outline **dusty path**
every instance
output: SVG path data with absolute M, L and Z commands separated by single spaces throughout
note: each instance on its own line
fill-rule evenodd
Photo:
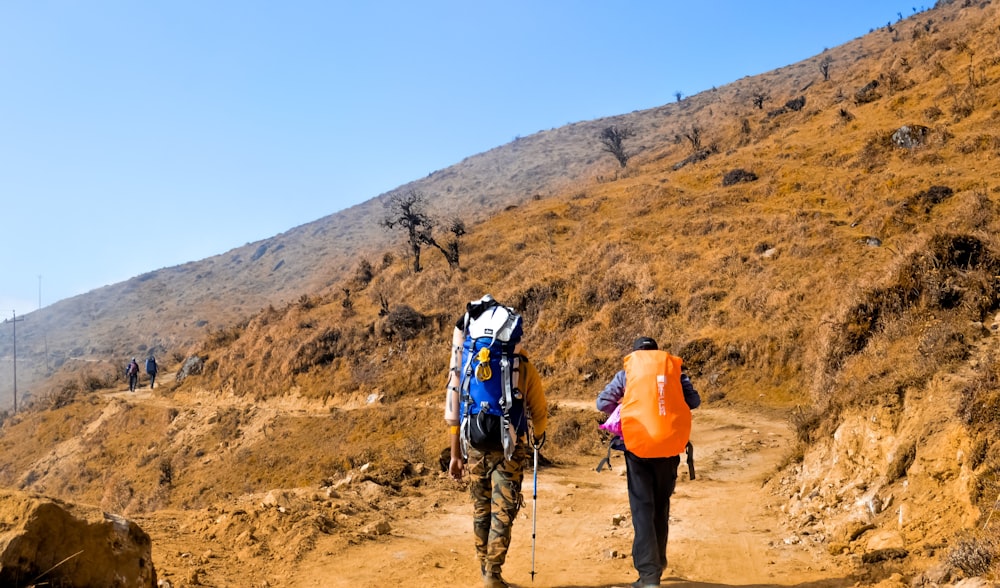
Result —
M 697 480 L 688 481 L 684 464 L 672 506 L 668 559 L 671 565 L 664 577 L 664 586 L 808 586 L 812 588 L 844 586 L 852 584 L 820 546 L 810 544 L 782 525 L 779 499 L 762 487 L 765 477 L 773 473 L 791 446 L 791 433 L 785 423 L 724 408 L 703 408 L 696 412 L 693 440 L 697 458 Z M 598 456 L 581 456 L 568 463 L 540 470 L 538 491 L 535 578 L 532 582 L 532 487 L 529 473 L 524 488 L 526 503 L 515 529 L 504 577 L 518 586 L 557 587 L 623 587 L 636 578 L 630 559 L 631 531 L 621 454 L 613 457 L 613 471 L 595 472 Z M 395 514 L 391 534 L 346 548 L 332 538 L 321 540 L 316 549 L 287 571 L 287 586 L 418 586 L 429 588 L 481 585 L 473 555 L 471 527 L 471 505 L 466 493 L 457 491 L 423 495 Z M 616 515 L 627 515 L 620 525 L 613 524 Z
M 722 407 L 702 407 L 696 411 L 692 439 L 695 446 L 697 479 L 690 481 L 684 464 L 672 504 L 668 565 L 663 586 L 694 587 L 745 587 L 790 586 L 820 588 L 849 586 L 854 583 L 823 547 L 787 528 L 780 508 L 783 500 L 764 484 L 793 447 L 793 434 L 786 422 Z M 203 531 L 218 514 L 199 512 L 164 512 L 141 518 L 154 543 L 154 561 L 174 586 L 357 587 L 412 586 L 443 588 L 481 586 L 473 546 L 470 500 L 463 485 L 441 476 L 431 483 L 376 506 L 392 527 L 388 534 L 352 540 L 341 534 L 318 534 L 315 545 L 299 557 L 249 558 L 231 553 Z M 523 489 L 526 502 L 517 522 L 504 576 L 518 587 L 607 588 L 627 585 L 636 578 L 630 555 L 632 533 L 622 455 L 615 453 L 611 471 L 595 472 L 600 456 L 556 456 L 558 464 L 539 471 L 534 568 L 536 574 L 532 581 L 532 479 L 529 471 Z M 212 396 L 164 399 L 146 389 L 112 393 L 138 402 L 212 404 L 229 402 Z M 560 401 L 566 407 L 591 409 L 590 402 Z M 300 404 L 293 412 L 307 416 L 320 413 Z M 258 410 L 284 410 L 289 407 L 269 406 Z

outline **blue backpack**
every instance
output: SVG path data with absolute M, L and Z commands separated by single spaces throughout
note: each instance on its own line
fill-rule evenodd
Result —
M 503 451 L 508 460 L 512 457 L 518 436 L 527 432 L 528 426 L 522 393 L 518 388 L 518 371 L 520 358 L 514 353 L 522 335 L 522 319 L 513 309 L 503 306 L 487 295 L 480 300 L 469 304 L 464 321 L 465 337 L 462 350 L 461 387 L 461 438 L 463 453 L 467 458 L 469 446 L 482 451 Z

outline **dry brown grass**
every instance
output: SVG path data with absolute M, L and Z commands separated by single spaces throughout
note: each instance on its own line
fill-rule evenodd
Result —
M 972 491 L 972 499 L 982 510 L 982 517 L 998 520 L 996 511 L 1000 504 L 1000 363 L 995 356 L 980 359 L 984 365 L 961 391 L 960 401 L 956 411 L 958 416 L 969 429 L 974 440 L 972 449 L 971 464 L 975 475 Z
M 478 224 L 469 223 L 457 271 L 432 249 L 424 253 L 425 270 L 414 275 L 404 249 L 388 249 L 332 267 L 308 292 L 248 313 L 241 323 L 211 326 L 190 352 L 205 359 L 204 373 L 162 390 L 166 397 L 206 390 L 240 404 L 211 414 L 171 414 L 166 407 L 122 407 L 95 428 L 88 450 L 66 470 L 32 481 L 59 495 L 81 494 L 115 508 L 146 510 L 165 505 L 202 506 L 227 495 L 309 484 L 369 461 L 402 477 L 409 463 L 435 463 L 445 442 L 441 408 L 452 325 L 467 301 L 488 292 L 525 314 L 525 349 L 540 371 L 551 401 L 591 400 L 618 369 L 635 336 L 649 335 L 682 358 L 706 401 L 790 411 L 802 442 L 828 438 L 849 411 L 878 411 L 892 429 L 905 427 L 907 400 L 926 391 L 930 381 L 960 372 L 968 379 L 957 414 L 973 439 L 974 501 L 983 507 L 1000 492 L 997 362 L 984 360 L 990 319 L 1000 310 L 999 177 L 995 172 L 1000 122 L 997 9 L 948 5 L 933 11 L 935 26 L 926 28 L 926 15 L 902 21 L 896 41 L 882 31 L 829 51 L 834 63 L 830 82 L 819 83 L 798 69 L 766 73 L 632 118 L 645 138 L 622 175 L 593 158 L 573 183 L 502 197 L 519 203 Z M 50 447 L 79 433 L 102 412 L 82 383 L 73 402 L 55 403 L 46 410 L 6 421 L 0 443 L 7 456 L 0 480 L 10 485 Z M 596 411 L 554 410 L 551 453 L 600 451 Z M 776 106 L 805 94 L 806 108 L 772 115 L 749 102 L 751 87 L 766 85 Z M 328 415 L 270 414 L 260 407 L 292 397 L 328 408 Z M 924 144 L 908 149 L 893 144 L 891 134 L 905 123 L 929 126 Z M 674 139 L 697 125 L 711 156 L 674 169 L 692 153 L 691 144 Z M 904 477 L 920 448 L 898 452 L 890 477 Z M 852 99 L 872 79 L 881 79 L 878 98 Z M 730 170 L 750 170 L 755 182 L 726 182 Z M 470 173 L 470 164 L 435 177 L 439 183 Z M 553 132 L 531 139 L 558 151 Z M 461 202 L 471 208 L 478 197 L 466 183 Z M 19 447 L 35 427 L 38 445 Z M 135 441 L 136 429 L 148 434 L 146 444 Z M 537 172 L 558 178 L 559 166 Z
M 615 372 L 633 337 L 651 334 L 682 355 L 706 398 L 787 406 L 833 406 L 816 435 L 835 427 L 839 407 L 869 404 L 901 408 L 908 390 L 919 389 L 936 371 L 965 360 L 982 333 L 965 325 L 997 309 L 995 244 L 986 235 L 996 232 L 994 195 L 970 158 L 995 156 L 992 139 L 999 121 L 976 110 L 932 127 L 923 146 L 910 150 L 897 147 L 889 137 L 902 123 L 940 117 L 939 99 L 956 93 L 944 71 L 961 62 L 950 43 L 929 45 L 926 29 L 911 40 L 865 50 L 870 59 L 841 69 L 835 83 L 810 87 L 806 109 L 768 116 L 737 98 L 742 88 L 735 85 L 690 106 L 672 132 L 678 136 L 696 126 L 723 152 L 675 171 L 674 164 L 690 155 L 690 144 L 667 141 L 632 159 L 632 171 L 504 211 L 487 224 L 471 226 L 463 245 L 463 268 L 453 272 L 432 250 L 420 275 L 408 272 L 405 256 L 372 273 L 368 290 L 389 301 L 387 317 L 379 317 L 374 301 L 354 292 L 351 316 L 341 315 L 336 294 L 317 299 L 305 324 L 290 307 L 267 328 L 268 335 L 235 342 L 212 369 L 209 384 L 241 394 L 271 395 L 293 386 L 306 396 L 329 398 L 375 389 L 391 400 L 440 392 L 444 355 L 440 350 L 463 303 L 487 291 L 525 312 L 527 347 L 554 397 L 588 398 Z M 849 121 L 840 113 L 844 96 L 871 81 L 864 65 L 882 60 L 883 96 L 852 106 Z M 725 170 L 752 169 L 758 181 L 725 186 Z M 982 66 L 983 80 L 1000 77 L 1000 68 L 992 61 Z M 711 117 L 726 104 L 741 118 Z M 743 121 L 763 132 L 748 140 Z M 945 161 L 949 171 L 945 186 L 939 176 Z M 868 237 L 878 237 L 883 247 L 867 246 Z M 963 13 L 965 27 L 980 26 Z

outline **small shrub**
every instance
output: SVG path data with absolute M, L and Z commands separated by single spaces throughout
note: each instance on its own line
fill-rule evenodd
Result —
M 976 104 L 976 95 L 971 85 L 960 93 L 955 96 L 953 104 L 950 111 L 956 120 L 960 120 L 968 117 L 974 112 Z
M 291 367 L 293 373 L 305 373 L 314 367 L 329 364 L 337 357 L 343 355 L 344 349 L 340 330 L 327 328 L 322 332 L 301 346 L 297 351 Z
M 662 320 L 679 313 L 681 307 L 679 302 L 668 297 L 660 297 L 653 299 L 648 299 L 644 301 L 646 311 L 651 318 Z
M 716 148 L 711 147 L 699 150 L 673 166 L 673 170 L 677 171 L 688 165 L 705 160 L 713 154 L 717 152 Z
M 364 289 L 373 280 L 375 273 L 374 266 L 366 259 L 362 259 L 357 266 L 354 277 L 354 282 L 358 285 L 358 289 Z
M 605 303 L 616 302 L 620 300 L 635 287 L 634 283 L 626 277 L 622 276 L 611 276 L 601 282 L 598 290 L 601 304 Z
M 803 443 L 808 443 L 811 439 L 812 433 L 817 430 L 819 424 L 827 415 L 817 409 L 797 407 L 790 414 L 790 420 L 798 440 Z
M 302 294 L 299 299 L 298 302 L 299 307 L 303 310 L 309 310 L 315 307 L 315 301 L 307 294 Z
M 752 182 L 757 180 L 758 176 L 753 172 L 741 169 L 734 169 L 725 173 L 722 182 L 723 186 L 729 186 L 743 182 Z
M 428 318 L 407 305 L 399 305 L 392 309 L 388 314 L 386 318 L 384 333 L 388 338 L 392 338 L 396 336 L 405 341 L 413 338 L 428 324 Z
M 708 338 L 699 338 L 691 341 L 682 346 L 678 351 L 678 356 L 682 358 L 686 367 L 692 374 L 696 375 L 700 374 L 706 364 L 716 357 L 719 352 L 718 347 L 712 339 Z
M 997 561 L 1000 550 L 996 539 L 991 537 L 980 537 L 970 536 L 959 540 L 949 552 L 946 558 L 947 564 L 961 571 L 967 577 L 983 576 L 989 573 L 995 561 Z
M 564 285 L 557 281 L 551 283 L 530 285 L 526 290 L 515 295 L 511 300 L 511 305 L 519 310 L 526 324 L 533 324 L 543 309 L 549 304 L 559 298 L 559 291 Z
M 920 192 L 913 196 L 911 202 L 921 203 L 928 207 L 935 205 L 952 196 L 954 192 L 950 187 L 937 185 L 931 186 L 928 190 Z
M 169 459 L 164 458 L 160 461 L 159 466 L 160 475 L 159 478 L 159 484 L 163 486 L 169 486 L 172 484 L 173 476 L 173 470 L 172 465 Z
M 970 381 L 963 390 L 957 411 L 959 417 L 965 425 L 976 431 L 983 431 L 990 435 L 1000 435 L 1000 365 L 994 362 L 989 364 L 977 374 L 977 377 Z
M 785 108 L 792 111 L 801 111 L 804 107 L 806 103 L 806 99 L 805 96 L 800 96 L 800 97 L 786 101 Z
M 875 288 L 865 294 L 858 302 L 848 309 L 838 327 L 830 359 L 835 366 L 846 356 L 855 354 L 864 349 L 868 342 L 885 324 L 915 302 L 919 293 L 901 282 L 888 287 Z
M 863 105 L 874 101 L 881 97 L 877 90 L 879 86 L 879 82 L 877 80 L 873 80 L 856 91 L 854 95 L 854 100 L 857 105 Z
M 83 379 L 83 388 L 87 391 L 92 392 L 108 387 L 106 380 L 96 375 L 91 374 L 85 376 Z
M 71 382 L 56 390 L 41 396 L 39 399 L 40 404 L 46 408 L 51 409 L 56 409 L 65 407 L 73 403 L 78 395 L 81 391 L 79 383 Z
M 224 348 L 239 339 L 243 331 L 244 325 L 231 327 L 221 327 L 213 331 L 205 340 L 204 347 L 206 351 Z

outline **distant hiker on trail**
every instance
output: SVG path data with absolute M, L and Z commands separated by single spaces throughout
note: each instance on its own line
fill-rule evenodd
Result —
M 468 473 L 471 480 L 470 492 L 474 505 L 473 525 L 476 549 L 485 588 L 502 588 L 510 585 L 500 576 L 511 538 L 511 528 L 522 502 L 521 486 L 530 448 L 535 448 L 535 467 L 537 482 L 537 450 L 544 444 L 547 421 L 547 405 L 539 374 L 520 349 L 522 330 L 521 317 L 512 309 L 496 302 L 489 294 L 480 299 L 470 302 L 465 313 L 457 321 L 454 329 L 446 397 L 445 419 L 450 429 L 450 474 L 454 480 L 462 480 L 464 459 L 468 459 Z
M 150 355 L 145 362 L 145 366 L 146 372 L 149 375 L 150 381 L 149 389 L 153 389 L 156 376 L 158 369 L 156 361 L 154 356 Z
M 129 379 L 129 391 L 134 393 L 138 383 L 139 367 L 136 359 L 134 356 L 126 369 L 126 373 Z
M 632 551 L 633 564 L 639 574 L 639 580 L 631 584 L 633 588 L 659 587 L 662 574 L 667 565 L 666 549 L 671 495 L 674 491 L 681 454 L 685 452 L 691 432 L 691 410 L 700 406 L 701 398 L 688 377 L 681 369 L 683 360 L 658 349 L 656 340 L 641 336 L 633 343 L 633 352 L 624 358 L 624 369 L 618 372 L 597 398 L 596 407 L 609 415 L 619 410 L 627 473 L 627 486 L 634 531 Z

